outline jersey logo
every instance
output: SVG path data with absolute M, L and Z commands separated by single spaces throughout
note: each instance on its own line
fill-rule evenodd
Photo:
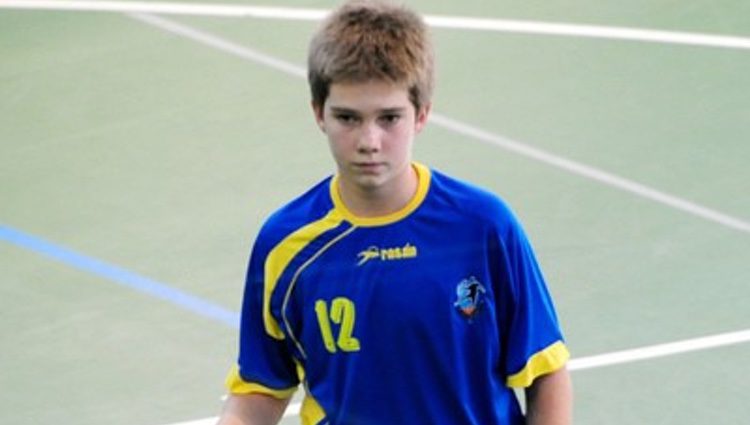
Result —
M 486 291 L 482 284 L 473 276 L 461 281 L 457 286 L 456 290 L 457 296 L 457 300 L 454 304 L 464 316 L 471 317 L 475 315 L 482 304 L 484 300 L 483 297 Z
M 408 259 L 416 258 L 418 255 L 417 247 L 410 244 L 411 243 L 406 243 L 404 246 L 391 248 L 380 248 L 376 246 L 371 246 L 361 252 L 356 256 L 360 259 L 356 266 L 361 266 L 371 260 L 378 259 L 382 261 L 388 261 Z

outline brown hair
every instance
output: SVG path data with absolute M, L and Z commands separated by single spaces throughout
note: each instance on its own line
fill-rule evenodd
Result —
M 312 95 L 312 103 L 321 108 L 327 100 L 331 83 L 366 82 L 372 80 L 380 80 L 405 85 L 408 89 L 411 102 L 418 110 L 430 101 L 434 84 L 434 54 L 427 26 L 419 15 L 409 9 L 381 1 L 354 0 L 347 2 L 332 13 L 323 23 L 311 40 L 308 57 L 308 80 Z

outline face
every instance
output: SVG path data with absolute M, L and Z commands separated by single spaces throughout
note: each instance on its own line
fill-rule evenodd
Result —
M 409 99 L 408 90 L 404 87 L 381 81 L 372 81 L 364 83 L 338 83 L 330 85 L 329 96 L 322 108 L 314 107 L 317 122 L 328 138 L 331 151 L 337 164 L 341 191 L 368 193 L 376 192 L 382 195 L 394 194 L 408 185 L 412 176 L 411 159 L 414 137 L 422 130 L 428 118 L 429 106 L 417 111 Z

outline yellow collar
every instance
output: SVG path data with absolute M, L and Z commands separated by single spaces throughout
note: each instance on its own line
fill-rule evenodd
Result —
M 416 171 L 418 179 L 418 186 L 415 194 L 409 202 L 401 209 L 388 215 L 373 217 L 360 217 L 355 215 L 345 206 L 338 190 L 338 175 L 334 176 L 330 184 L 330 194 L 336 211 L 340 213 L 343 218 L 356 226 L 380 226 L 394 223 L 404 218 L 414 211 L 419 207 L 426 196 L 430 185 L 431 175 L 429 168 L 417 162 L 413 162 L 412 166 Z

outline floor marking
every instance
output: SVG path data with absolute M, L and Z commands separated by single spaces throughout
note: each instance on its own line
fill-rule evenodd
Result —
M 435 125 L 464 136 L 495 145 L 503 149 L 571 173 L 638 196 L 729 228 L 750 234 L 750 222 L 745 221 L 681 198 L 649 187 L 585 164 L 580 163 L 523 143 L 506 138 L 433 112 L 429 121 Z M 304 68 L 224 39 L 209 33 L 157 16 L 141 14 L 129 14 L 133 18 L 166 31 L 185 37 L 197 42 L 254 62 L 265 65 L 289 75 L 300 78 L 306 78 L 306 72 Z
M 90 257 L 78 253 L 0 224 L 0 240 L 34 252 L 81 270 L 106 278 L 122 285 L 172 303 L 205 317 L 213 319 L 233 328 L 238 328 L 239 314 L 231 312 L 221 307 L 160 283 Z M 590 369 L 640 361 L 750 342 L 750 329 L 726 333 L 620 351 L 572 359 L 568 362 L 568 368 L 572 371 Z M 207 425 L 215 423 L 217 418 L 213 417 L 173 425 Z M 291 403 L 283 416 L 294 416 L 299 414 L 300 403 Z
M 425 19 L 431 25 L 438 28 L 451 28 L 467 30 L 478 30 L 536 35 L 545 35 L 602 39 L 634 41 L 653 43 L 697 46 L 732 49 L 750 49 L 750 38 L 742 37 L 647 29 L 619 27 L 528 21 L 431 16 Z
M 576 371 L 603 367 L 646 360 L 673 355 L 750 342 L 750 329 L 741 331 L 726 333 L 686 340 L 638 348 L 579 358 L 574 358 L 569 361 L 567 366 L 570 371 Z M 169 425 L 212 425 L 216 423 L 218 417 L 212 417 L 194 421 L 177 423 Z M 299 415 L 300 403 L 292 403 L 288 408 L 284 415 L 286 417 Z
M 165 284 L 129 271 L 125 269 L 79 253 L 69 249 L 34 236 L 0 224 L 0 240 L 60 262 L 79 270 L 87 272 L 158 299 L 163 300 L 204 317 L 214 320 L 234 328 L 239 328 L 239 314 L 230 311 L 220 306 Z
M 500 136 L 438 114 L 432 114 L 431 122 L 462 135 L 503 148 L 503 149 L 571 173 L 638 196 L 709 221 L 746 233 L 750 233 L 750 222 L 740 219 L 684 199 L 599 169 L 595 167 L 571 160 L 523 143 Z
M 219 418 L 217 417 L 209 417 L 206 418 L 184 422 L 174 423 L 168 425 L 215 425 Z M 283 415 L 283 417 L 291 417 L 299 415 L 301 407 L 301 403 L 290 403 Z
M 426 15 L 425 19 L 428 24 L 437 28 L 543 35 L 619 40 L 746 50 L 750 49 L 750 38 L 744 37 L 633 28 L 531 21 Z M 142 13 L 228 17 L 249 17 L 261 19 L 273 19 L 315 21 L 321 20 L 329 10 L 304 8 L 274 7 L 230 4 L 195 4 L 160 2 L 89 1 L 23 0 L 2 0 L 0 4 L 0 8 L 31 10 L 43 10 Z
M 130 1 L 103 1 L 27 0 L 3 0 L 0 4 L 0 8 L 10 8 L 28 10 L 47 10 L 70 11 L 127 13 L 146 13 L 176 15 L 187 15 L 213 17 L 250 17 L 254 18 L 311 21 L 317 21 L 323 19 L 329 10 L 299 8 L 258 6 L 230 4 L 210 4 Z
M 205 317 L 213 319 L 233 328 L 238 328 L 239 314 L 231 312 L 221 307 L 160 283 L 90 257 L 78 253 L 0 224 L 0 240 L 34 252 L 84 271 L 106 278 L 122 285 L 172 303 Z M 635 362 L 685 353 L 750 342 L 750 329 L 726 333 L 620 351 L 585 357 L 571 359 L 567 365 L 571 371 L 582 370 Z M 178 425 L 207 425 L 215 422 L 217 418 L 208 418 L 200 420 L 182 423 Z M 292 403 L 283 416 L 293 416 L 299 413 L 299 403 Z
M 302 78 L 306 78 L 306 70 L 302 68 L 271 56 L 252 49 L 221 38 L 212 34 L 192 28 L 164 18 L 152 15 L 135 13 L 128 15 L 133 18 L 145 23 L 184 37 L 235 56 L 267 66 L 292 76 Z
M 567 365 L 570 370 L 581 370 L 634 362 L 690 352 L 750 342 L 750 329 L 740 331 L 720 334 L 668 343 L 661 344 L 591 356 L 571 359 Z

